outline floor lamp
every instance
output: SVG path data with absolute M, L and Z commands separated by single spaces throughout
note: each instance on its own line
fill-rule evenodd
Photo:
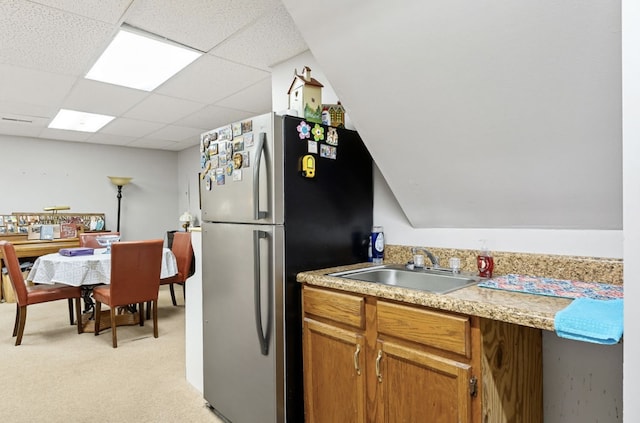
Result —
M 121 204 L 121 200 L 122 196 L 121 192 L 123 186 L 129 184 L 133 177 L 127 177 L 107 176 L 115 186 L 117 186 L 118 191 L 117 194 L 118 205 L 117 214 L 117 231 L 120 232 L 120 226 Z

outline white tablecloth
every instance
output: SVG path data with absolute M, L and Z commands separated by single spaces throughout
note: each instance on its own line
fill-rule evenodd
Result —
M 111 254 L 102 254 L 106 249 L 96 249 L 92 255 L 68 257 L 55 253 L 44 255 L 37 258 L 26 280 L 36 283 L 47 284 L 60 283 L 73 286 L 104 284 L 110 284 Z M 164 247 L 161 274 L 161 279 L 177 274 L 177 266 L 176 259 L 170 249 Z

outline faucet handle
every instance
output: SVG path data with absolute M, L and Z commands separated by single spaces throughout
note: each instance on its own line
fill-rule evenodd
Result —
M 453 257 L 449 259 L 449 267 L 451 268 L 453 273 L 459 273 L 460 271 L 460 265 L 461 263 L 460 258 L 457 257 Z

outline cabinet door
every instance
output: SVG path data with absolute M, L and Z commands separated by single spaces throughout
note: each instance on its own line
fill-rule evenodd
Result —
M 471 395 L 470 390 L 471 366 L 467 364 L 387 341 L 378 341 L 377 346 L 376 375 L 381 386 L 381 404 L 384 422 L 391 423 L 399 422 L 408 423 L 420 422 L 429 423 L 471 423 Z
M 305 414 L 307 423 L 360 423 L 365 421 L 364 410 L 365 365 L 364 360 L 364 339 L 361 333 L 346 330 L 310 319 L 304 318 L 304 346 Z

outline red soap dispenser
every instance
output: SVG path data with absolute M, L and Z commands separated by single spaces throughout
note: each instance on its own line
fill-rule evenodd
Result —
M 479 276 L 485 278 L 491 278 L 492 276 L 494 266 L 494 262 L 493 258 L 486 245 L 486 240 L 481 241 L 482 244 L 480 252 L 477 257 L 477 267 L 479 272 Z

